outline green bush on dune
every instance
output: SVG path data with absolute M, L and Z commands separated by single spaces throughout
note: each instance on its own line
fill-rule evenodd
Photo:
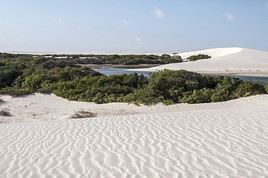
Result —
M 254 83 L 241 81 L 237 79 L 233 79 L 226 77 L 204 76 L 196 73 L 185 71 L 174 71 L 165 70 L 155 73 L 149 78 L 135 74 L 127 75 L 104 76 L 90 77 L 84 77 L 80 79 L 72 81 L 61 81 L 56 83 L 50 84 L 50 92 L 54 93 L 59 96 L 72 100 L 96 102 L 97 103 L 122 102 L 150 104 L 154 104 L 160 102 L 167 104 L 180 103 L 204 103 L 225 101 L 241 97 L 261 94 L 265 93 L 264 87 Z
M 189 61 L 195 61 L 203 59 L 207 59 L 211 58 L 211 56 L 203 54 L 197 54 L 199 55 L 194 55 L 187 58 Z
M 153 74 L 149 77 L 145 77 L 137 74 L 105 76 L 88 68 L 73 65 L 71 61 L 67 62 L 61 62 L 44 58 L 28 59 L 27 56 L 20 56 L 12 60 L 5 58 L 1 60 L 0 67 L 0 93 L 18 96 L 31 94 L 36 92 L 47 93 L 53 93 L 57 95 L 70 100 L 94 102 L 98 103 L 121 102 L 126 102 L 140 104 L 154 104 L 160 102 L 167 104 L 180 103 L 203 103 L 224 101 L 237 98 L 265 93 L 265 87 L 251 82 L 245 82 L 238 79 L 234 79 L 227 77 L 203 75 L 186 71 L 176 71 L 164 70 Z M 266 86 L 266 91 L 268 90 L 268 86 Z
M 265 87 L 266 92 L 268 95 L 268 84 L 266 84 Z

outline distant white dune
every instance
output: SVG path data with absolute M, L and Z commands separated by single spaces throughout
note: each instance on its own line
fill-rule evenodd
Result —
M 244 49 L 242 48 L 234 47 L 232 48 L 220 48 L 208 49 L 196 51 L 188 52 L 179 53 L 178 55 L 182 57 L 183 58 L 187 58 L 194 55 L 202 54 L 206 54 L 214 58 L 219 57 L 227 56 L 228 55 L 238 53 L 242 51 Z
M 200 60 L 192 62 L 188 62 L 169 64 L 151 68 L 149 69 L 136 69 L 134 70 L 149 71 L 156 71 L 165 69 L 174 70 L 185 70 L 202 73 L 217 73 L 230 74 L 253 75 L 268 76 L 268 52 L 261 51 L 257 50 L 240 48 L 218 48 L 214 49 L 210 49 L 199 51 L 189 52 L 177 54 L 184 58 L 191 57 L 189 56 L 200 54 L 206 54 L 211 56 L 213 58 Z
M 127 177 L 150 178 L 165 178 L 214 177 L 268 177 L 268 172 L 268 95 L 254 96 L 221 103 L 216 103 L 192 105 L 180 104 L 167 107 L 160 105 L 150 107 L 144 106 L 139 107 L 122 103 L 116 104 L 99 105 L 88 103 L 71 102 L 53 95 L 45 95 L 37 94 L 21 98 L 11 98 L 7 96 L 0 96 L 6 103 L 0 105 L 0 109 L 9 109 L 14 118 L 15 123 L 3 122 L 0 126 L 0 177 L 64 177 L 123 178 Z M 73 112 L 83 110 L 100 113 L 99 117 L 73 120 L 69 119 Z M 39 120 L 39 122 L 16 122 L 20 120 L 26 121 L 29 117 L 30 121 Z M 124 115 L 117 115 L 120 111 Z

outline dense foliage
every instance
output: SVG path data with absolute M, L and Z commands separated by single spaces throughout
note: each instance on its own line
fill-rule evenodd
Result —
M 89 76 L 97 76 L 102 75 L 88 68 L 78 66 L 68 63 L 60 62 L 44 58 L 30 58 L 27 56 L 20 56 L 13 59 L 5 58 L 0 59 L 0 91 L 5 94 L 20 95 L 28 94 L 34 92 L 44 89 L 47 83 L 55 83 L 61 81 L 71 81 L 82 77 Z
M 266 92 L 268 93 L 268 82 L 265 87 Z
M 127 65 L 146 64 L 160 64 L 177 63 L 182 62 L 182 58 L 179 56 L 172 57 L 172 56 L 165 54 L 164 54 L 160 56 L 154 55 L 95 55 L 80 57 L 76 56 L 72 56 L 72 57 L 77 63 L 82 64 L 116 64 Z
M 38 58 L 45 59 L 49 59 L 48 64 L 57 62 L 59 65 L 62 64 L 76 65 L 87 64 L 106 64 L 127 65 L 149 64 L 160 64 L 177 63 L 182 62 L 182 58 L 179 56 L 171 56 L 167 54 L 164 54 L 160 56 L 156 55 L 92 55 L 63 55 L 65 54 L 59 55 L 38 55 L 20 54 L 16 54 L 0 53 L 0 59 L 16 59 L 21 58 L 34 59 Z
M 203 59 L 207 59 L 211 58 L 211 56 L 203 54 L 197 54 L 199 55 L 194 55 L 187 58 L 189 61 L 195 61 Z
M 53 93 L 57 95 L 71 100 L 95 102 L 97 103 L 120 102 L 140 103 L 151 104 L 162 102 L 167 104 L 178 103 L 203 103 L 224 101 L 241 97 L 265 93 L 265 87 L 251 82 L 245 82 L 238 79 L 234 79 L 227 77 L 213 76 L 203 75 L 191 72 L 183 71 L 174 71 L 164 70 L 153 74 L 149 77 L 145 77 L 137 74 L 105 76 L 98 73 L 88 68 L 81 67 L 67 61 L 55 60 L 47 58 L 30 58 L 27 56 L 18 56 L 14 59 L 10 60 L 10 56 L 0 59 L 0 93 L 5 94 L 10 94 L 15 96 L 29 94 L 36 92 L 49 93 Z
M 264 87 L 260 85 L 250 82 L 245 82 L 238 79 L 233 79 L 228 77 L 214 76 L 205 76 L 195 73 L 184 71 L 174 71 L 164 70 L 159 72 L 152 75 L 149 79 L 148 84 L 141 89 L 136 91 L 128 96 L 127 97 L 127 101 L 132 102 L 151 104 L 153 103 L 162 102 L 167 104 L 178 103 L 200 103 L 217 102 L 229 100 L 252 95 L 261 94 L 265 93 Z

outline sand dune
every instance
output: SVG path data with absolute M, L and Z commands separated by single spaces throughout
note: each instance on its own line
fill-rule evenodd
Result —
M 260 51 L 251 49 L 237 48 L 219 48 L 215 49 L 211 49 L 184 53 L 177 54 L 185 58 L 193 55 L 202 54 L 206 54 L 211 56 L 212 58 L 208 59 L 200 60 L 192 62 L 188 62 L 171 64 L 163 65 L 155 67 L 148 69 L 137 69 L 143 71 L 156 71 L 164 69 L 176 70 L 180 70 L 182 69 L 195 72 L 204 73 L 234 74 L 250 75 L 268 76 L 268 52 Z
M 117 116 L 116 112 L 112 115 L 93 118 L 73 120 L 65 118 L 47 121 L 4 123 L 0 124 L 0 177 L 94 177 L 98 178 L 143 177 L 225 177 L 268 177 L 268 115 L 267 111 L 268 101 L 268 95 L 262 95 L 221 103 L 194 105 L 177 105 L 166 107 L 159 105 L 151 107 L 141 106 L 139 112 L 131 115 Z M 39 105 L 34 103 L 34 99 L 39 99 L 43 97 L 50 98 L 40 103 L 50 102 L 61 103 L 68 116 L 72 107 L 77 107 L 72 110 L 79 109 L 84 103 L 71 102 L 54 96 L 45 96 L 38 94 L 24 98 L 10 99 L 6 96 L 1 97 L 9 101 L 0 107 L 8 107 L 9 102 L 15 104 L 24 101 L 27 106 L 27 100 L 34 105 L 25 108 L 27 114 L 33 108 Z M 46 117 L 62 115 L 63 111 L 55 103 L 55 111 L 49 110 L 48 106 L 44 105 L 45 110 L 51 111 Z M 137 106 L 122 104 L 109 104 L 108 109 L 120 107 L 130 111 Z M 27 115 L 17 115 L 23 119 Z M 100 106 L 104 109 L 107 105 Z M 11 111 L 16 115 L 16 110 Z M 21 114 L 18 107 L 17 112 Z
M 196 51 L 188 52 L 179 53 L 178 55 L 185 59 L 191 56 L 201 54 L 206 54 L 214 58 L 218 57 L 222 57 L 233 54 L 239 53 L 243 51 L 243 48 L 235 47 L 231 48 L 220 48 L 208 49 Z
M 13 117 L 8 117 L 0 116 L 0 122 L 5 123 L 19 122 L 40 121 L 54 120 L 65 119 L 70 119 L 72 115 L 80 111 L 85 111 L 94 113 L 97 117 L 110 116 L 135 115 L 139 114 L 160 113 L 172 112 L 185 111 L 208 110 L 218 110 L 224 108 L 225 110 L 237 108 L 244 109 L 251 109 L 252 107 L 250 103 L 254 104 L 258 106 L 258 108 L 268 108 L 268 102 L 265 101 L 268 100 L 267 95 L 249 97 L 220 103 L 194 104 L 177 104 L 166 106 L 162 104 L 158 104 L 153 106 L 143 106 L 145 105 L 138 106 L 133 104 L 121 103 L 117 103 L 99 104 L 82 102 L 70 101 L 66 99 L 52 95 L 54 94 L 49 95 L 39 94 L 38 93 L 23 97 L 0 96 L 5 102 L 4 104 L 0 105 L 0 111 L 5 110 L 11 113 Z

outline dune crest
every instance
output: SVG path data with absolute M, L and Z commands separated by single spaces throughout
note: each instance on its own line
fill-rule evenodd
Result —
M 206 54 L 212 57 L 213 58 L 226 56 L 232 54 L 238 53 L 242 51 L 243 50 L 245 49 L 237 47 L 236 47 L 233 47 L 229 48 L 220 48 L 208 49 L 195 51 L 191 52 L 187 52 L 179 53 L 178 55 L 182 57 L 183 58 L 187 58 L 193 55 L 204 54 Z
M 209 49 L 197 51 L 181 53 L 177 54 L 184 58 L 191 57 L 189 56 L 200 54 L 206 54 L 212 57 L 209 59 L 204 59 L 191 62 L 173 63 L 171 64 L 161 65 L 153 68 L 133 69 L 130 71 L 142 71 L 153 72 L 165 69 L 174 70 L 186 70 L 199 73 L 226 74 L 250 75 L 255 76 L 268 76 L 268 52 L 251 49 L 240 48 L 236 47 L 237 48 L 221 48 Z

